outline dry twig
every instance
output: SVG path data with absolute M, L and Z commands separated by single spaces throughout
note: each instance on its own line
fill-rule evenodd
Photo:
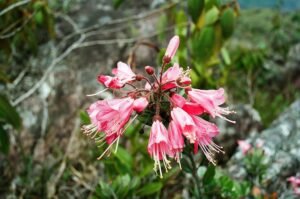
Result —
M 20 1 L 13 4 L 9 6 L 5 9 L 0 12 L 0 16 L 1 16 L 10 11 L 18 7 L 26 4 L 31 2 L 31 0 L 22 0 L 24 1 Z

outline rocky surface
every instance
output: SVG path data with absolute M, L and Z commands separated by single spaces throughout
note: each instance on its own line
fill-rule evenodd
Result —
M 272 123 L 270 127 L 253 137 L 246 140 L 255 145 L 258 140 L 264 140 L 263 149 L 265 152 L 269 165 L 264 180 L 266 183 L 267 190 L 270 192 L 277 192 L 280 198 L 296 198 L 294 194 L 292 194 L 291 189 L 286 180 L 288 177 L 300 174 L 300 105 L 300 99 L 298 99 L 277 119 Z M 243 157 L 242 153 L 238 150 L 231 159 L 230 162 L 229 170 L 232 176 L 238 179 L 243 179 L 245 176 L 245 169 L 241 163 Z
M 216 154 L 218 158 L 220 164 L 227 162 L 236 150 L 237 144 L 236 140 L 242 139 L 246 139 L 248 137 L 255 137 L 262 128 L 262 123 L 260 115 L 258 111 L 254 109 L 251 105 L 245 105 L 242 104 L 229 107 L 237 113 L 231 115 L 229 118 L 237 122 L 234 125 L 222 119 L 217 119 L 217 125 L 221 131 L 220 135 L 216 137 L 216 141 L 224 148 L 225 154 Z

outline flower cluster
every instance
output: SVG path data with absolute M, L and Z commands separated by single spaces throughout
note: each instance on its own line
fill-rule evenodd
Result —
M 296 195 L 300 196 L 300 179 L 299 177 L 291 176 L 293 177 L 289 177 L 287 180 L 292 184 L 293 190 Z
M 171 61 L 175 54 L 179 45 L 179 36 L 174 36 L 170 41 L 162 61 L 161 69 L 158 74 L 153 67 L 149 66 L 145 67 L 146 76 L 139 74 L 135 74 L 129 66 L 122 62 L 118 62 L 117 67 L 112 70 L 113 76 L 100 75 L 97 80 L 108 89 L 115 90 L 122 90 L 123 97 L 116 99 L 103 100 L 95 102 L 87 110 L 92 124 L 83 126 L 84 133 L 97 139 L 97 142 L 105 142 L 110 145 L 99 158 L 103 156 L 115 142 L 118 144 L 121 136 L 132 121 L 145 113 L 150 114 L 152 121 L 142 121 L 151 127 L 148 145 L 148 152 L 154 161 L 154 169 L 162 177 L 161 161 L 166 171 L 171 168 L 169 159 L 174 158 L 180 165 L 180 161 L 185 143 L 193 144 L 195 154 L 200 148 L 209 161 L 215 164 L 214 153 L 223 152 L 221 147 L 213 142 L 213 138 L 219 134 L 219 130 L 216 125 L 201 118 L 200 115 L 205 114 L 209 114 L 212 118 L 220 117 L 230 122 L 235 123 L 224 116 L 233 112 L 225 108 L 220 106 L 225 102 L 224 89 L 212 90 L 204 90 L 196 89 L 191 87 L 191 80 L 189 76 L 190 68 L 182 69 L 177 63 L 171 64 Z M 136 83 L 140 81 L 145 81 L 144 87 L 138 88 Z M 131 116 L 135 114 L 134 118 L 130 121 Z

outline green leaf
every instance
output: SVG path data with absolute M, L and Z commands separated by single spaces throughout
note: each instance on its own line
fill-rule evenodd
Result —
M 193 171 L 193 170 L 190 163 L 189 162 L 186 158 L 183 158 L 181 161 L 182 170 L 187 173 L 192 173 Z
M 33 8 L 37 11 L 41 9 L 44 5 L 44 2 L 40 1 L 38 1 L 34 3 Z
M 221 54 L 226 65 L 230 65 L 231 64 L 231 60 L 228 52 L 226 49 L 226 48 L 223 47 L 221 50 Z
M 191 43 L 193 54 L 196 60 L 197 60 L 202 63 L 204 63 L 209 60 L 209 59 L 213 54 L 214 47 L 215 41 L 215 35 L 214 28 L 210 26 L 206 27 L 204 27 L 200 32 L 196 33 L 192 39 L 192 43 Z
M 124 0 L 113 0 L 113 6 L 116 10 L 117 9 L 122 5 L 120 4 L 124 3 Z
M 4 154 L 8 154 L 9 150 L 10 142 L 8 134 L 3 128 L 0 124 L 0 151 L 4 153 Z
M 139 133 L 143 126 L 144 125 L 140 122 L 136 122 L 138 123 L 136 125 L 132 124 L 129 126 L 128 127 L 126 131 L 125 130 L 125 135 L 129 137 L 133 137 L 136 133 Z
M 34 17 L 37 24 L 42 25 L 44 21 L 43 11 L 42 13 L 42 11 L 38 11 L 35 15 Z
M 148 164 L 144 167 L 143 168 L 139 175 L 140 178 L 143 178 L 148 175 L 154 173 L 153 170 L 153 165 Z
M 185 35 L 187 30 L 185 26 L 182 26 L 182 24 L 184 24 L 188 22 L 188 17 L 187 19 L 185 12 L 183 10 L 179 10 L 181 11 L 176 12 L 176 25 L 177 25 L 175 30 L 175 34 L 180 36 Z
M 215 167 L 213 165 L 209 165 L 207 168 L 207 170 L 204 175 L 203 180 L 203 184 L 209 184 L 214 179 L 215 171 Z
M 233 181 L 227 176 L 222 176 L 219 180 L 220 185 L 221 183 L 222 189 L 222 190 L 227 191 L 227 192 L 232 190 L 232 189 L 234 185 Z
M 99 182 L 100 185 L 100 189 L 98 193 L 101 196 L 107 198 L 113 198 L 111 197 L 116 195 L 115 194 L 114 192 L 109 185 L 102 181 Z
M 140 122 L 146 124 L 150 126 L 152 125 L 152 118 L 155 114 L 155 112 L 156 111 L 147 109 L 143 111 L 137 118 Z
M 206 11 L 205 18 L 205 25 L 210 25 L 214 23 L 218 20 L 219 12 L 218 8 L 215 6 L 213 6 L 207 13 Z
M 188 0 L 188 13 L 189 13 L 191 17 L 193 22 L 194 22 L 196 25 L 199 19 L 199 17 L 200 17 L 204 7 L 204 0 Z
M 126 150 L 120 146 L 118 146 L 117 153 L 116 151 L 115 155 L 120 161 L 125 166 L 130 169 L 131 167 L 132 169 L 133 164 L 133 160 L 130 153 L 126 152 L 128 151 Z
M 139 177 L 133 177 L 133 178 L 130 182 L 130 189 L 134 189 L 134 190 L 139 186 L 140 186 L 141 181 Z
M 218 8 L 221 6 L 221 0 L 205 0 L 205 10 L 208 10 L 215 6 Z
M 91 122 L 89 117 L 86 111 L 80 111 L 80 119 L 82 124 L 90 124 Z
M 232 8 L 227 8 L 222 14 L 220 20 L 221 27 L 222 31 L 222 34 L 225 39 L 229 38 L 233 33 L 234 30 L 235 20 L 234 12 Z
M 1 95 L 0 96 L 0 122 L 3 121 L 1 122 L 7 123 L 13 126 L 16 130 L 20 130 L 22 125 L 21 124 L 21 119 L 19 115 L 15 109 L 9 102 L 5 96 Z
M 147 196 L 151 195 L 160 191 L 163 186 L 164 185 L 160 182 L 152 182 L 154 183 L 150 183 L 146 185 L 137 192 L 138 194 L 138 196 Z
M 119 198 L 126 198 L 127 195 L 129 191 L 130 183 L 131 180 L 129 175 L 127 173 L 126 175 L 120 176 L 117 177 L 115 181 L 114 180 L 112 184 L 114 191 L 118 197 Z

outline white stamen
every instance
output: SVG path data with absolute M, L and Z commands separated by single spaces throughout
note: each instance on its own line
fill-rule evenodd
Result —
M 117 140 L 116 138 L 107 148 L 101 155 L 102 156 L 100 156 L 96 159 L 100 160 L 111 147 Z
M 126 130 L 132 122 L 136 119 L 138 115 L 136 115 L 127 125 L 118 136 L 107 148 L 101 155 L 101 156 L 96 159 L 100 160 L 103 156 L 114 143 L 117 142 L 115 150 L 115 154 L 117 151 L 120 137 Z M 96 140 L 96 142 L 100 142 L 100 143 L 103 142 L 102 144 L 100 145 L 102 146 L 106 143 L 104 142 L 103 141 L 105 140 L 106 136 L 110 135 L 108 134 L 106 134 L 106 135 L 98 140 Z
M 90 97 L 91 96 L 95 96 L 100 94 L 106 91 L 107 89 L 108 91 L 108 88 L 104 88 L 106 89 L 95 92 L 97 93 L 91 94 L 87 94 L 86 96 Z
M 115 150 L 115 154 L 116 153 L 118 148 L 119 142 L 120 135 L 119 137 L 118 135 L 117 142 Z

